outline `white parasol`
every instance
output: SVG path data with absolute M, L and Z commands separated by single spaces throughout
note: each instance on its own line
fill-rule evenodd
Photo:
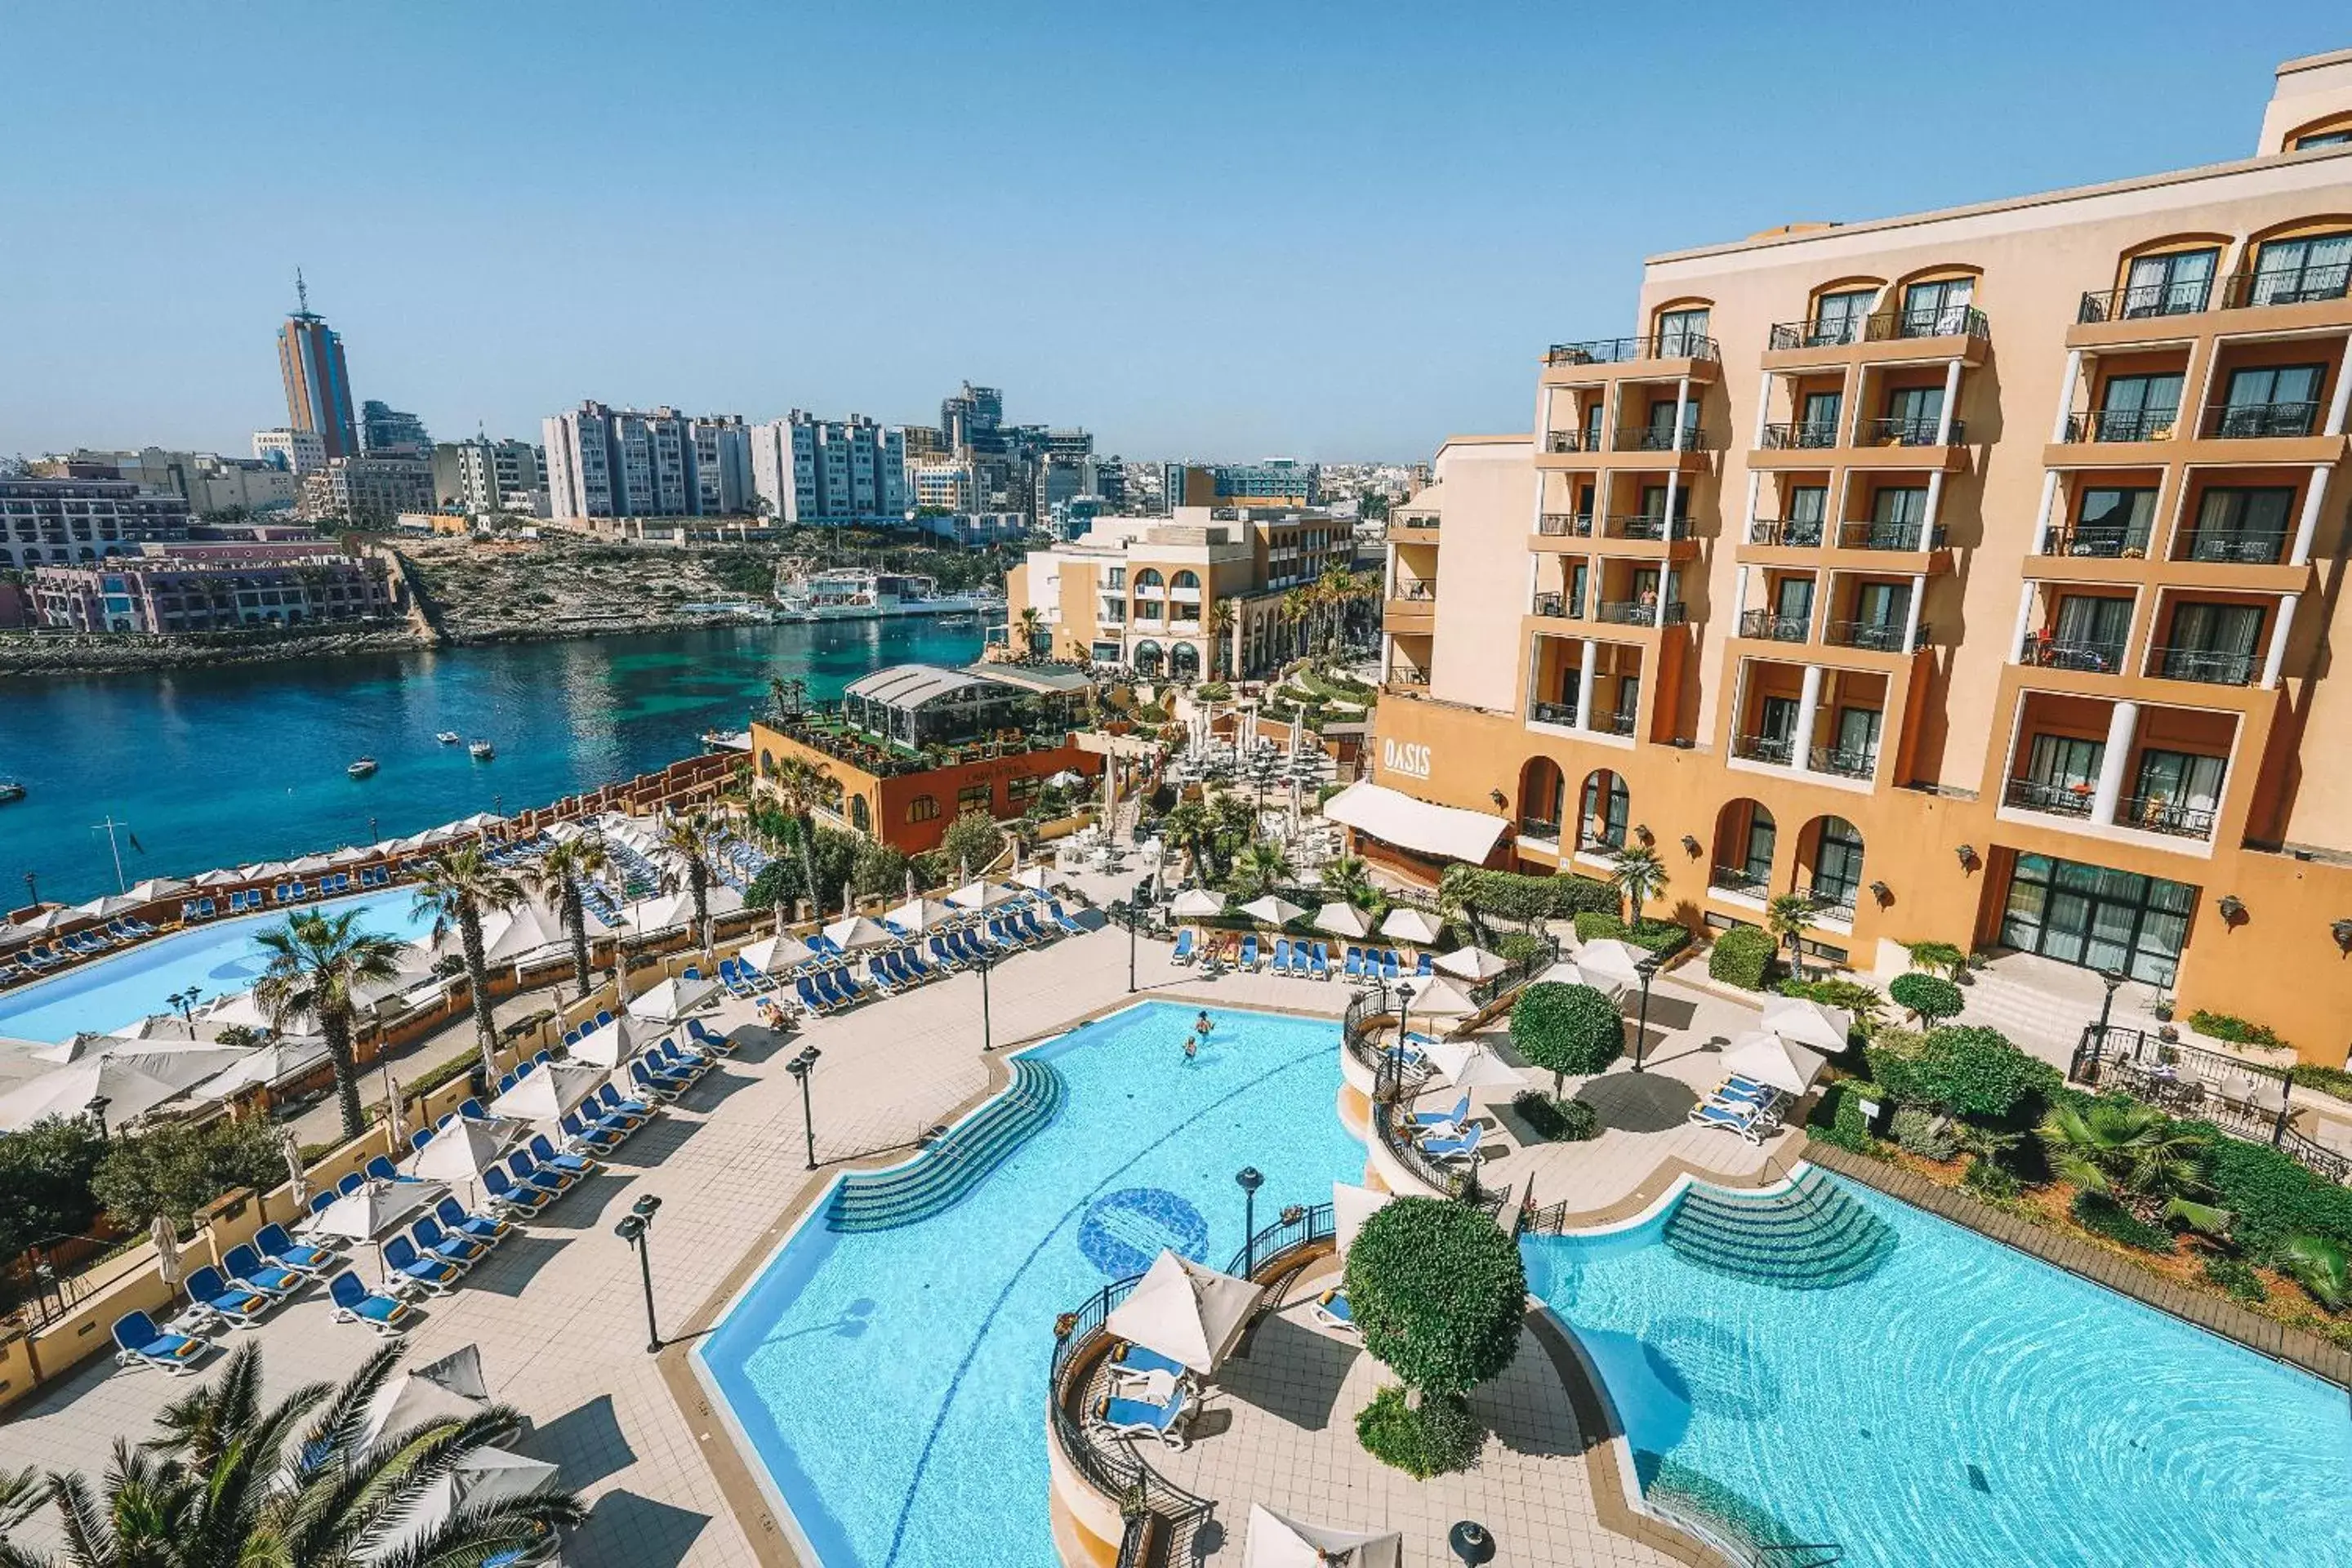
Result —
M 1302 908 L 1276 896 L 1269 894 L 1243 906 L 1241 911 L 1264 923 L 1277 927 L 1283 926 L 1305 911 Z
M 772 974 L 807 962 L 812 956 L 804 944 L 794 938 L 779 934 L 747 944 L 737 955 L 739 962 L 761 973 Z
M 644 1037 L 649 1032 L 642 1019 L 625 1013 L 586 1034 L 568 1047 L 569 1059 L 610 1069 L 619 1067 L 638 1054 L 648 1041 Z
M 1335 1182 L 1333 1185 L 1334 1245 L 1338 1252 L 1344 1256 L 1364 1222 L 1373 1214 L 1395 1199 L 1396 1194 Z
M 1522 1074 L 1491 1052 L 1471 1042 L 1435 1041 L 1422 1047 L 1434 1068 L 1452 1087 L 1465 1091 L 1486 1089 L 1524 1088 Z
M 1438 916 L 1406 905 L 1391 910 L 1380 928 L 1381 934 L 1395 940 L 1423 945 L 1433 944 L 1439 938 L 1442 923 Z
M 995 908 L 1018 897 L 1013 890 L 984 880 L 971 880 L 947 895 L 947 902 L 960 910 L 982 910 Z
M 1801 997 L 1776 996 L 1766 999 L 1762 1011 L 1762 1027 L 1788 1039 L 1833 1055 L 1844 1051 L 1853 1025 L 1852 1014 Z
M 902 934 L 912 935 L 930 931 L 960 918 L 958 910 L 938 900 L 918 897 L 910 900 L 887 912 L 883 918 L 887 924 Z
M 1612 984 L 1638 989 L 1643 980 L 1638 966 L 1652 957 L 1648 952 L 1617 939 L 1596 939 L 1580 943 L 1576 955 L 1577 966 L 1588 975 L 1598 975 Z
M 638 1019 L 658 1023 L 669 1023 L 682 1019 L 711 998 L 720 990 L 717 983 L 708 979 L 667 978 L 631 1000 L 626 1012 Z
M 1490 978 L 1504 972 L 1510 965 L 1497 955 L 1475 946 L 1466 946 L 1437 957 L 1432 967 L 1441 972 L 1475 982 Z
M 534 1122 L 553 1122 L 575 1108 L 599 1088 L 605 1075 L 604 1069 L 584 1063 L 552 1062 L 542 1064 L 520 1079 L 486 1108 L 493 1117 Z
M 1724 1051 L 1723 1069 L 1794 1094 L 1801 1094 L 1823 1065 L 1824 1055 L 1766 1029 L 1738 1036 Z
M 411 1154 L 399 1167 L 405 1173 L 421 1179 L 452 1183 L 478 1184 L 481 1170 L 502 1157 L 513 1142 L 516 1127 L 511 1123 L 461 1117 L 440 1128 L 423 1148 Z
M 1241 1568 L 1398 1568 L 1402 1562 L 1402 1533 L 1349 1531 L 1294 1521 L 1255 1502 L 1250 1507 L 1246 1540 Z
M 311 1234 L 369 1242 L 404 1223 L 410 1215 L 436 1201 L 447 1191 L 442 1183 L 426 1181 L 389 1182 L 370 1179 L 357 1191 L 340 1197 L 319 1214 L 305 1228 Z
M 175 1227 L 169 1217 L 158 1214 L 151 1223 L 151 1241 L 155 1256 L 159 1276 L 167 1288 L 177 1289 L 184 1274 Z
M 1175 895 L 1170 905 L 1171 913 L 1178 919 L 1194 919 L 1216 916 L 1223 912 L 1227 903 L 1223 896 L 1205 889 L 1187 888 Z
M 901 940 L 899 936 L 866 916 L 853 915 L 834 922 L 824 929 L 824 936 L 845 952 L 892 946 Z
M 492 1403 L 481 1367 L 478 1345 L 467 1344 L 430 1364 L 404 1370 L 386 1381 L 365 1410 L 359 1446 L 371 1446 L 386 1434 L 402 1432 L 427 1423 L 470 1420 Z
M 188 1088 L 235 1062 L 242 1053 L 236 1049 L 218 1047 L 161 1051 L 121 1049 L 90 1056 L 26 1080 L 0 1096 L 0 1131 L 19 1130 L 49 1116 L 73 1118 L 89 1114 L 92 1100 L 106 1100 L 107 1126 L 118 1129 L 160 1105 L 182 1096 Z
M 1177 1361 L 1201 1374 L 1212 1373 L 1239 1339 L 1262 1294 L 1262 1288 L 1163 1249 L 1131 1293 L 1107 1316 L 1108 1331 Z
M 1016 886 L 1037 891 L 1046 891 L 1050 885 L 1051 874 L 1049 868 L 1040 862 L 1026 867 L 1015 873 L 1012 879 Z
M 1477 1013 L 1481 1007 L 1454 980 L 1444 978 L 1433 978 L 1408 983 L 1414 985 L 1414 994 L 1407 1005 L 1409 1016 L 1458 1016 Z
M 1370 933 L 1370 926 L 1368 915 L 1354 905 L 1343 902 L 1331 902 L 1324 905 L 1318 910 L 1313 923 L 1317 930 L 1342 938 L 1360 939 Z

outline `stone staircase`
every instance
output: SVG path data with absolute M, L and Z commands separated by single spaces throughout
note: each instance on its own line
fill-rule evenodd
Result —
M 886 1172 L 848 1174 L 836 1190 L 825 1214 L 827 1227 L 837 1232 L 877 1231 L 918 1223 L 951 1207 L 1018 1147 L 1052 1121 L 1067 1096 L 1065 1081 L 1051 1064 L 1019 1057 L 1012 1062 L 1013 1080 L 1009 1088 L 950 1132 L 926 1147 L 910 1164 Z
M 1664 1228 L 1664 1240 L 1687 1261 L 1712 1271 L 1782 1289 L 1829 1289 L 1865 1278 L 1880 1266 L 1896 1243 L 1893 1231 L 1820 1169 L 1811 1169 L 1792 1185 L 1777 1193 L 1749 1194 L 1696 1185 L 1685 1194 Z

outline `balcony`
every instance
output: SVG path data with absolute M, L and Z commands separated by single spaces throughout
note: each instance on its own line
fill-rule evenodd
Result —
M 1391 602 L 1432 602 L 1436 596 L 1436 585 L 1433 581 L 1420 580 L 1398 580 L 1388 596 Z
M 2087 820 L 2092 813 L 2094 787 L 2089 781 L 2058 784 L 2025 778 L 2011 778 L 2004 787 L 2003 805 L 2054 816 Z
M 2186 646 L 2160 646 L 2151 649 L 2148 674 L 2163 679 L 2235 687 L 2252 686 L 2263 665 L 2260 655 Z
M 1794 759 L 1794 742 L 1788 738 L 1757 735 L 1734 736 L 1732 746 L 1733 755 L 1738 759 L 1780 766 L 1791 766 Z
M 1556 844 L 1560 837 L 1561 824 L 1555 820 L 1548 820 L 1532 816 L 1522 816 L 1517 823 L 1518 837 L 1522 839 L 1532 839 Z
M 1665 515 L 1644 512 L 1608 514 L 1601 521 L 1603 537 L 1633 541 L 1663 542 L 1669 538 L 1669 523 Z M 1685 538 L 1689 536 L 1689 521 L 1686 516 L 1673 519 L 1674 529 Z
M 1573 596 L 1559 592 L 1538 592 L 1534 596 L 1532 613 L 1540 617 L 1571 619 L 1582 619 L 1583 613 L 1580 596 Z
M 1577 705 L 1572 701 L 1552 701 L 1530 700 L 1528 717 L 1531 721 L 1568 728 L 1576 727 Z
M 1730 893 L 1759 900 L 1767 896 L 1769 889 L 1768 879 L 1751 874 L 1743 868 L 1718 866 L 1711 867 L 1708 882 L 1709 890 Z
M 2193 562 L 2265 565 L 2277 564 L 2284 555 L 2288 538 L 2286 531 L 2263 531 L 2238 530 L 2201 530 L 2191 532 L 2185 558 Z
M 1832 746 L 1815 745 L 1810 750 L 1810 768 L 1814 773 L 1849 778 L 1867 780 L 1874 776 L 1876 757 L 1875 750 L 1852 750 Z
M 2322 405 L 2315 401 L 2217 405 L 2208 410 L 2207 434 L 2209 438 L 2231 439 L 2296 438 L 2317 434 Z
M 1847 888 L 1814 883 L 1805 890 L 1817 918 L 1841 924 L 1850 929 L 1855 916 L 1854 890 Z
M 1549 431 L 1546 439 L 1546 451 L 1554 454 L 1570 454 L 1585 452 L 1597 452 L 1604 449 L 1597 431 L 1587 431 L 1570 428 Z
M 1876 652 L 1899 653 L 1917 650 L 1930 640 L 1930 626 L 1924 621 L 1919 624 L 1909 650 L 1904 647 L 1905 628 L 1900 625 L 1862 620 L 1832 620 L 1824 626 L 1823 641 L 1830 646 Z
M 1989 321 L 1983 312 L 1969 307 L 1954 306 L 1926 310 L 1892 310 L 1842 321 L 1799 321 L 1775 324 L 1770 330 L 1767 347 L 1772 351 L 1850 346 L 1857 342 L 1877 342 L 1952 337 L 1989 339 Z
M 2120 673 L 2126 651 L 2123 643 L 2055 639 L 2041 634 L 2029 634 L 2021 648 L 2020 662 L 2029 667 L 2110 674 Z
M 2216 824 L 2216 814 L 2212 809 L 2172 805 L 2162 795 L 2131 796 L 2123 802 L 2116 816 L 2116 825 L 2169 836 L 2210 841 Z
M 1801 643 L 1809 639 L 1809 616 L 1782 615 L 1768 609 L 1751 609 L 1741 612 L 1738 635 L 1745 638 L 1780 642 Z
M 2078 526 L 2052 530 L 2042 553 L 2046 555 L 2105 559 L 2145 559 L 2152 538 L 2148 528 Z
M 1813 548 L 1821 545 L 1824 536 L 1824 521 L 1818 518 L 1807 519 L 1757 519 L 1749 525 L 1748 542 L 1755 545 L 1787 548 Z
M 1698 452 L 1709 449 L 1709 439 L 1704 431 L 1695 427 L 1677 428 L 1670 425 L 1638 425 L 1618 429 L 1612 450 L 1620 452 Z
M 1957 418 L 1951 420 L 1948 437 L 1943 434 L 1941 419 L 1885 416 L 1864 421 L 1858 444 L 1863 446 L 1931 447 L 1941 445 L 1955 446 L 1965 445 L 1965 422 Z
M 2225 284 L 2222 304 L 2224 309 L 2256 309 L 2344 300 L 2352 289 L 2352 263 L 2337 263 L 2243 271 L 2231 275 Z
M 1908 552 L 1945 547 L 1948 531 L 1939 523 L 1929 534 L 1920 522 L 1885 522 L 1864 520 L 1840 524 L 1838 542 L 1839 549 Z
M 2134 443 L 2169 440 L 2176 435 L 2179 423 L 2179 411 L 2173 407 L 2145 410 L 2093 410 L 2068 416 L 2063 440 L 2070 444 L 2096 443 Z
M 1764 426 L 1762 447 L 1767 449 L 1786 450 L 1833 448 L 1840 445 L 1841 423 L 1834 420 L 1801 421 L 1769 424 Z
M 1592 717 L 1589 727 L 1592 731 L 1622 737 L 1630 737 L 1635 732 L 1636 714 L 1627 711 L 1611 710 L 1596 712 Z
M 1686 618 L 1685 606 L 1681 601 L 1664 605 L 1663 617 L 1655 602 L 1626 601 L 1607 601 L 1597 604 L 1593 618 L 1602 623 L 1639 626 L 1684 625 Z
M 1719 348 L 1714 338 L 1689 332 L 1673 331 L 1550 345 L 1545 362 L 1551 366 L 1597 365 L 1668 359 L 1719 360 Z
M 1539 514 L 1538 531 L 1540 535 L 1550 537 L 1590 537 L 1593 531 L 1593 519 L 1591 513 L 1547 512 Z
M 2081 296 L 2077 319 L 2078 325 L 2118 321 L 2141 320 L 2200 313 L 2208 308 L 2211 293 L 2211 278 L 2165 284 L 2142 285 L 2103 291 L 2087 291 Z

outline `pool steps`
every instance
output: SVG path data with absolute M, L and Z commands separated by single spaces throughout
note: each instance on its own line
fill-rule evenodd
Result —
M 1066 1081 L 1051 1064 L 1024 1057 L 1012 1059 L 1012 1081 L 1007 1089 L 902 1166 L 878 1173 L 851 1173 L 837 1187 L 825 1214 L 827 1228 L 836 1232 L 871 1232 L 914 1224 L 950 1208 L 1019 1146 L 1051 1121 L 1066 1098 Z
M 1830 1289 L 1867 1277 L 1880 1266 L 1895 1246 L 1895 1233 L 1822 1170 L 1813 1169 L 1782 1190 L 1756 1195 L 1696 1185 L 1685 1194 L 1664 1229 L 1664 1240 L 1687 1261 L 1710 1270 L 1774 1288 L 1792 1289 Z

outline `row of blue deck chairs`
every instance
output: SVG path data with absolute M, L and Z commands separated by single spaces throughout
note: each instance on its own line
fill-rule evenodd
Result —
M 1194 931 L 1189 927 L 1179 933 L 1171 957 L 1176 963 L 1212 963 L 1254 972 L 1263 968 L 1273 973 L 1319 979 L 1379 980 L 1392 984 L 1405 978 L 1426 978 L 1433 975 L 1433 954 L 1423 952 L 1411 967 L 1397 951 L 1367 949 L 1351 944 L 1345 946 L 1344 961 L 1335 969 L 1328 944 L 1319 940 L 1276 938 L 1267 958 L 1256 934 L 1211 936 L 1204 941 L 1197 939 Z
M 712 867 L 720 880 L 739 892 L 748 892 L 751 883 L 774 858 L 764 850 L 731 832 L 722 832 L 716 840 L 710 858 Z
M 0 973 L 10 978 L 28 977 L 154 934 L 157 928 L 145 922 L 122 916 L 89 930 L 71 933 L 10 957 Z
M 806 940 L 813 958 L 779 974 L 769 974 L 730 958 L 719 965 L 719 979 L 734 996 L 749 999 L 771 991 L 811 1017 L 838 1011 L 876 994 L 892 994 L 954 972 L 992 963 L 1011 952 L 1038 946 L 1085 930 L 1055 900 L 1029 897 L 959 922 L 924 933 L 899 932 L 899 945 L 856 953 L 845 952 L 820 932 Z

